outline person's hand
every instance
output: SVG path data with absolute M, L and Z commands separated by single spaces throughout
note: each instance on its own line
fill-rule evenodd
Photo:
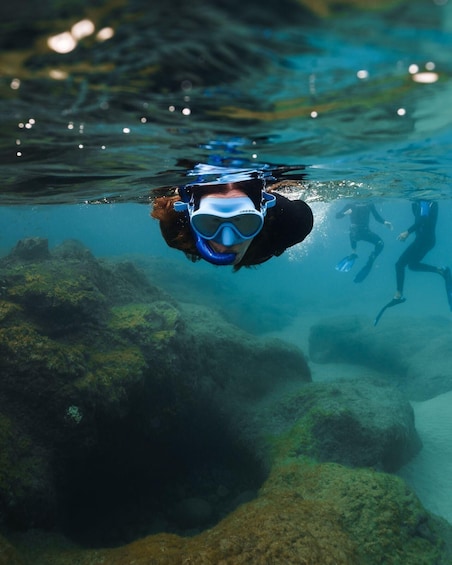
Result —
M 385 219 L 384 224 L 388 229 L 392 231 L 393 230 L 393 226 L 391 222 L 386 220 Z
M 350 215 L 352 213 L 352 209 L 350 208 L 348 208 L 344 213 L 344 215 Z
M 405 232 L 402 232 L 398 235 L 397 240 L 401 241 L 405 241 L 409 235 L 409 232 L 407 231 L 403 231 Z

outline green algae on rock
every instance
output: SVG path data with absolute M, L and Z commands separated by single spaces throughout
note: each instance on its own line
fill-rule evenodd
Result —
M 141 489 L 132 495 L 149 500 L 160 498 L 160 512 L 164 512 L 166 496 L 174 507 L 173 483 L 162 487 L 156 498 L 153 484 L 177 475 L 179 482 L 195 471 L 183 471 L 187 458 L 187 437 L 193 443 L 192 448 L 203 454 L 218 442 L 222 443 L 222 459 L 234 469 L 225 473 L 228 496 L 212 516 L 214 521 L 243 490 L 255 490 L 261 482 L 259 464 L 228 428 L 244 398 L 265 394 L 286 379 L 302 383 L 311 379 L 303 353 L 282 343 L 265 344 L 224 321 L 208 308 L 198 312 L 179 306 L 171 296 L 153 285 L 130 261 L 110 262 L 98 260 L 81 244 L 71 240 L 49 251 L 46 240 L 35 239 L 17 247 L 0 261 L 1 294 L 0 299 L 0 366 L 3 374 L 0 383 L 0 414 L 9 421 L 14 437 L 27 439 L 30 453 L 44 453 L 49 471 L 50 488 L 56 491 L 57 506 L 49 504 L 34 509 L 32 495 L 20 497 L 17 513 L 22 519 L 21 527 L 52 527 L 63 521 L 65 531 L 81 527 L 90 507 L 90 496 L 104 497 L 106 512 L 120 522 L 125 510 L 109 508 L 109 489 L 119 488 L 117 499 L 130 506 L 126 492 L 132 486 L 121 483 L 121 477 L 130 475 L 130 482 L 138 481 Z M 16 473 L 15 460 L 4 461 L 10 467 L 0 488 L 0 510 L 5 526 L 15 524 L 12 510 L 5 504 Z M 138 524 L 126 538 L 136 538 L 143 529 Z M 230 453 L 236 449 L 243 468 L 239 469 Z M 199 455 L 191 458 L 194 466 L 207 462 Z M 1 447 L 7 449 L 6 436 L 0 436 Z M 239 359 L 241 368 L 239 373 L 231 359 Z M 27 517 L 27 506 L 33 506 L 32 520 Z M 122 538 L 109 537 L 107 543 L 118 543 Z M 197 495 L 190 491 L 181 498 Z M 75 526 L 73 515 L 80 516 Z M 270 351 L 271 362 L 264 356 Z
M 414 415 L 412 407 L 399 391 L 394 390 L 385 383 L 354 380 L 343 380 L 332 383 L 312 383 L 287 395 L 276 402 L 267 416 L 271 424 L 269 428 L 280 432 L 276 435 L 275 448 L 279 450 L 277 456 L 282 457 L 298 455 L 310 456 L 321 462 L 335 462 L 354 467 L 371 467 L 375 469 L 392 472 L 398 469 L 418 453 L 422 446 L 420 439 L 415 428 Z
M 279 341 L 263 342 L 225 322 L 218 314 L 200 306 L 178 305 L 171 297 L 151 284 L 130 262 L 113 264 L 96 260 L 88 251 L 73 243 L 32 260 L 8 256 L 0 261 L 1 296 L 0 367 L 0 448 L 2 467 L 0 486 L 0 513 L 5 531 L 21 528 L 26 533 L 11 535 L 13 546 L 0 544 L 0 549 L 24 565 L 96 565 L 203 563 L 208 565 L 275 562 L 317 565 L 375 565 L 383 560 L 389 565 L 447 564 L 451 559 L 443 541 L 451 529 L 428 514 L 400 479 L 371 469 L 357 469 L 326 461 L 337 458 L 334 417 L 359 416 L 353 408 L 357 384 L 347 393 L 337 385 L 313 385 L 305 356 L 294 347 Z M 183 500 L 203 500 L 205 525 L 186 532 L 148 534 L 155 513 L 163 524 L 157 532 L 178 530 L 169 512 Z M 379 428 L 377 449 L 360 464 L 378 466 L 384 458 L 386 430 L 398 429 L 401 410 L 396 410 L 396 420 L 385 420 L 383 428 L 368 421 L 369 435 Z M 195 486 L 201 472 L 212 490 L 198 494 Z M 64 534 L 81 545 L 65 541 L 55 542 L 55 534 Z M 223 502 L 218 494 L 219 481 L 230 499 Z M 284 399 L 274 391 L 286 387 L 293 391 Z M 93 308 L 85 317 L 83 295 Z M 269 425 L 259 427 L 258 408 Z M 248 491 L 257 490 L 265 479 L 257 497 L 243 495 Z M 39 303 L 54 311 L 40 315 Z M 411 441 L 408 433 L 402 437 L 402 448 Z M 106 550 L 88 547 L 117 546 Z M 121 528 L 131 521 L 130 532 Z M 246 502 L 237 507 L 232 499 Z M 45 248 L 34 240 L 33 248 Z M 354 451 L 353 440 L 346 449 Z
M 211 565 L 223 564 L 227 565 L 280 563 L 312 565 L 376 565 L 383 562 L 388 565 L 449 565 L 452 561 L 446 552 L 440 533 L 440 526 L 422 507 L 418 500 L 399 478 L 367 469 L 354 470 L 337 464 L 319 464 L 306 459 L 275 465 L 258 498 L 241 506 L 213 528 L 191 538 L 165 534 L 149 536 L 127 545 L 113 549 L 40 552 L 34 554 L 34 565 L 67 565 L 75 562 L 81 565 L 123 565 L 127 563 L 165 565 L 184 563 Z
M 111 308 L 111 317 L 108 324 L 109 328 L 131 339 L 139 339 L 141 343 L 151 343 L 158 345 L 168 340 L 175 335 L 177 326 L 181 321 L 181 317 L 179 311 L 172 305 L 163 301 L 157 301 L 150 304 L 128 304 Z

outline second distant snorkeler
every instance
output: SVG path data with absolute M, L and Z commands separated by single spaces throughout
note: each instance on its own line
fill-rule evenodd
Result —
M 353 266 L 357 257 L 357 243 L 360 241 L 365 241 L 374 245 L 374 249 L 370 254 L 366 263 L 354 278 L 354 283 L 360 283 L 369 275 L 375 260 L 383 249 L 384 243 L 380 236 L 370 230 L 369 225 L 370 217 L 371 213 L 375 220 L 392 230 L 392 223 L 383 219 L 372 203 L 360 202 L 355 203 L 348 203 L 336 214 L 336 218 L 340 219 L 348 215 L 350 218 L 350 230 L 349 234 L 352 253 L 340 261 L 336 266 L 336 270 L 343 272 L 348 272 Z
M 415 239 L 400 256 L 395 265 L 396 277 L 396 291 L 392 300 L 381 309 L 374 322 L 375 326 L 386 309 L 401 304 L 406 300 L 403 295 L 406 267 L 413 271 L 434 273 L 439 275 L 444 279 L 447 297 L 450 309 L 452 310 L 452 277 L 449 267 L 438 267 L 421 262 L 427 253 L 433 249 L 436 243 L 436 227 L 438 215 L 438 203 L 430 200 L 417 200 L 412 203 L 412 210 L 414 217 L 414 223 L 406 230 L 400 233 L 397 239 L 403 242 L 412 234 L 415 234 Z
M 162 234 L 168 245 L 182 251 L 193 261 L 203 259 L 215 265 L 231 265 L 236 272 L 240 267 L 260 264 L 275 256 L 279 256 L 288 248 L 304 240 L 313 228 L 313 215 L 310 207 L 302 200 L 290 200 L 266 187 L 266 178 L 256 170 L 251 172 L 222 175 L 216 181 L 188 184 L 179 188 L 176 195 L 156 198 L 153 204 L 152 217 L 159 220 Z

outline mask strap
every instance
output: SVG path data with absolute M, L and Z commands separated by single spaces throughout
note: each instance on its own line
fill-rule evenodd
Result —
M 178 186 L 178 193 L 182 201 L 176 201 L 173 206 L 175 211 L 180 212 L 188 212 L 190 207 L 193 208 L 194 206 L 194 196 L 192 192 L 188 190 L 187 186 Z
M 268 208 L 274 207 L 276 204 L 276 199 L 275 195 L 268 193 L 269 192 L 262 191 L 261 212 L 265 218 L 265 216 Z

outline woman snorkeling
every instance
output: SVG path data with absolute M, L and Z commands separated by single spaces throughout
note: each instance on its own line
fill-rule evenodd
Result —
M 153 203 L 152 217 L 159 220 L 162 235 L 169 246 L 183 251 L 192 261 L 205 260 L 216 265 L 232 265 L 235 271 L 243 267 L 261 264 L 274 256 L 279 256 L 288 248 L 304 240 L 313 228 L 313 215 L 310 207 L 302 200 L 290 200 L 266 187 L 266 179 L 262 173 L 254 172 L 223 175 L 214 182 L 188 184 L 179 188 L 174 196 L 165 196 L 156 198 Z

